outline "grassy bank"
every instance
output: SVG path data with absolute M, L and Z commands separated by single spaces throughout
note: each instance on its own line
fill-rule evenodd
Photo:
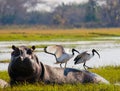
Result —
M 1 60 L 0 63 L 9 63 L 11 61 L 9 60 Z
M 33 28 L 31 27 L 29 28 L 1 28 L 0 31 L 0 41 L 15 41 L 19 40 L 34 41 L 71 41 L 80 40 L 78 41 L 83 40 L 97 40 L 95 39 L 93 38 L 108 37 L 116 37 L 120 36 L 120 31 L 119 31 L 120 29 L 119 28 L 101 29 L 41 29 L 33 27 Z
M 110 81 L 111 84 L 110 85 L 100 84 L 71 84 L 73 85 L 69 84 L 57 85 L 58 84 L 52 85 L 48 85 L 41 83 L 31 84 L 27 84 L 15 86 L 12 88 L 9 87 L 4 89 L 4 91 L 9 91 L 7 90 L 12 91 L 120 91 L 120 86 L 114 85 L 114 83 L 120 82 L 120 66 L 112 67 L 114 66 L 106 66 L 108 67 L 103 67 L 92 69 L 89 71 L 94 72 L 102 76 L 109 81 Z M 3 80 L 9 81 L 9 77 L 6 71 L 4 72 L 0 72 L 1 76 L 0 74 L 0 78 L 5 79 Z M 3 90 L 2 88 L 1 90 Z

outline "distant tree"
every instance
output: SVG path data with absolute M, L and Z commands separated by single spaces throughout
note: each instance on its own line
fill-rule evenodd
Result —
M 53 23 L 56 25 L 64 25 L 66 21 L 63 17 L 62 15 L 57 14 L 53 16 Z
M 83 4 L 77 5 L 79 4 L 66 4 L 68 5 L 63 4 L 62 6 L 58 6 L 53 13 L 53 18 L 54 24 L 58 24 L 59 26 L 59 24 L 67 26 L 75 26 L 79 27 L 80 25 L 79 24 L 84 21 L 85 11 L 85 6 Z
M 41 12 L 33 11 L 28 13 L 28 18 L 27 23 L 30 24 L 36 24 L 47 25 L 51 25 L 52 19 L 52 15 L 51 14 L 47 12 L 42 12 L 44 13 Z
M 1 2 L 0 2 L 2 6 L 0 6 L 1 8 L 1 12 L 0 10 L 1 16 L 1 22 L 4 24 L 9 24 L 14 23 L 16 18 L 20 17 L 22 15 L 23 16 L 26 10 L 26 9 L 24 6 L 23 8 L 24 0 L 1 0 Z
M 107 0 L 107 4 L 108 6 L 106 12 L 107 10 L 107 14 L 109 14 L 109 18 L 110 26 L 119 26 L 120 24 L 120 0 L 116 0 L 112 1 L 112 0 L 109 1 Z
M 66 18 L 65 14 L 66 10 L 66 6 L 63 2 L 62 5 L 57 7 L 53 13 L 53 24 L 58 25 L 65 25 L 66 23 Z
M 102 16 L 102 20 L 107 23 L 107 26 L 110 27 L 116 27 L 120 26 L 120 0 L 106 0 L 106 6 L 102 7 L 102 11 L 101 12 Z
M 26 20 L 27 13 L 27 9 L 30 7 L 35 6 L 38 2 L 40 0 L 0 0 L 0 20 L 1 24 L 19 24 L 24 23 L 25 18 Z
M 94 0 L 89 0 L 87 4 L 86 5 L 86 10 L 85 21 L 88 22 L 92 22 L 97 20 L 96 13 L 96 7 L 97 9 L 96 1 Z

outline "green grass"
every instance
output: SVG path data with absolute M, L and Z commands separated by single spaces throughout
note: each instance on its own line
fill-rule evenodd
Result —
M 120 87 L 118 86 L 112 85 L 98 84 L 83 84 L 85 85 L 80 84 L 70 85 L 71 84 L 59 85 L 36 85 L 38 84 L 33 85 L 29 84 L 29 85 L 24 84 L 26 85 L 21 85 L 15 86 L 12 88 L 8 87 L 10 88 L 5 88 L 4 91 L 9 91 L 7 90 L 12 91 L 120 91 Z
M 83 40 L 99 40 L 101 39 L 97 39 L 95 38 L 111 37 L 119 37 L 120 35 L 120 31 L 119 31 L 120 29 L 119 28 L 115 28 L 107 29 L 108 28 L 100 29 L 102 28 L 98 29 L 41 29 L 33 27 L 27 28 L 13 28 L 9 27 L 11 28 L 1 28 L 0 31 L 0 41 L 17 41 L 21 40 L 28 41 L 73 41 L 80 40 L 78 41 Z
M 64 84 L 60 85 L 56 84 L 48 84 L 40 83 L 30 84 L 26 83 L 22 85 L 13 86 L 12 88 L 10 87 L 8 87 L 0 90 L 5 91 L 120 91 L 120 86 L 114 85 L 116 82 L 120 82 L 120 66 L 106 66 L 108 67 L 103 67 L 92 69 L 89 71 L 94 72 L 102 76 L 109 81 L 110 81 L 111 84 L 110 85 L 102 84 L 91 84 L 93 83 L 85 84 Z M 0 72 L 0 78 L 6 80 L 8 83 L 9 81 L 9 77 L 6 71 L 2 72 Z
M 111 82 L 109 83 L 113 83 L 120 82 L 120 66 L 109 66 L 105 67 L 101 67 L 98 69 L 92 69 L 91 71 L 96 73 L 102 76 L 108 80 L 109 81 Z
M 0 63 L 9 63 L 11 61 L 9 60 L 1 60 Z

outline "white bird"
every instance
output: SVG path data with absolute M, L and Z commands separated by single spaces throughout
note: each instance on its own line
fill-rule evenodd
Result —
M 79 53 L 77 50 L 73 49 L 72 50 L 72 54 L 70 54 L 66 53 L 63 47 L 64 46 L 58 45 L 54 45 L 52 46 L 48 46 L 44 48 L 44 50 L 46 53 L 54 55 L 56 59 L 56 63 L 54 64 L 56 64 L 60 63 L 60 67 L 62 67 L 61 64 L 64 63 L 65 63 L 65 69 L 66 67 L 67 61 L 73 57 L 74 55 L 74 51 L 75 51 Z
M 94 49 L 93 48 L 92 53 L 87 53 L 87 51 L 81 53 L 77 56 L 75 57 L 74 62 L 75 60 L 74 64 L 77 64 L 84 63 L 83 66 L 86 71 L 86 68 L 84 67 L 91 68 L 87 66 L 86 65 L 86 61 L 90 60 L 95 54 L 96 52 L 98 55 L 100 59 L 100 54 Z

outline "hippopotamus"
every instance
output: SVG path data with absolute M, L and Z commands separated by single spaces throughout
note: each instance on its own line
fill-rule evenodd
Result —
M 40 61 L 34 51 L 35 50 L 35 46 L 33 46 L 30 48 L 29 48 L 25 46 L 16 47 L 14 44 L 12 47 L 13 50 L 11 54 L 11 60 L 8 67 L 8 73 L 10 77 L 10 84 L 12 85 L 16 83 L 23 82 L 33 83 L 38 82 L 43 82 L 48 84 L 49 83 L 54 83 L 58 84 L 69 83 L 71 84 L 76 83 L 104 83 L 109 84 L 109 82 L 107 80 L 100 76 L 96 74 L 85 70 L 81 70 L 73 68 L 66 68 L 52 67 L 48 65 L 46 65 L 41 62 Z

